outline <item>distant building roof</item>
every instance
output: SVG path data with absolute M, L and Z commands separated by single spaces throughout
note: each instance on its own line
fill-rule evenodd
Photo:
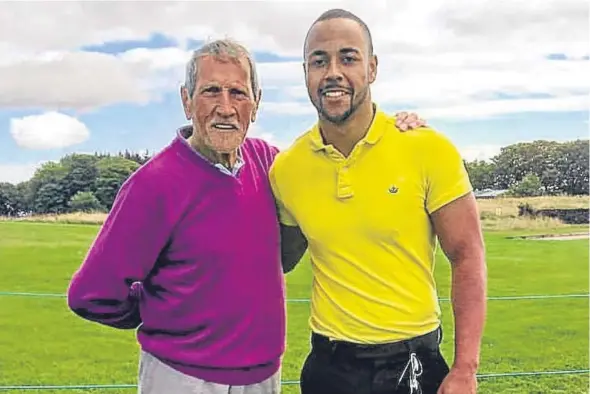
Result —
M 486 198 L 484 197 L 491 198 L 496 197 L 506 193 L 508 191 L 507 189 L 503 190 L 485 189 L 483 190 L 478 190 L 474 191 L 475 197 L 480 197 Z

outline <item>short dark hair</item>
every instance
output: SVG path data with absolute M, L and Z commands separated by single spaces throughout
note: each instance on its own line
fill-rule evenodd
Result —
M 304 45 L 304 58 L 305 56 L 305 49 L 307 45 L 309 34 L 314 26 L 318 23 L 323 21 L 340 18 L 352 20 L 358 23 L 366 34 L 369 47 L 369 55 L 373 55 L 374 50 L 371 32 L 370 31 L 367 25 L 361 18 L 349 11 L 342 9 L 335 8 L 324 12 L 313 22 L 308 31 L 305 38 Z

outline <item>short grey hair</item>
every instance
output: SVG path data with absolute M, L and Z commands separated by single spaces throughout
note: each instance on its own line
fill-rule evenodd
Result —
M 235 59 L 243 57 L 247 60 L 250 68 L 251 84 L 251 88 L 255 99 L 258 99 L 259 89 L 259 81 L 254 59 L 248 50 L 242 45 L 231 39 L 220 39 L 207 43 L 197 50 L 193 51 L 192 55 L 186 66 L 185 80 L 184 87 L 188 90 L 189 97 L 193 97 L 196 87 L 196 82 L 198 70 L 198 63 L 200 58 L 207 55 L 218 56 L 228 56 Z

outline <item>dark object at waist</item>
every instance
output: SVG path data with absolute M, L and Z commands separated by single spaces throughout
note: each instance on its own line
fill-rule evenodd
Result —
M 440 328 L 426 334 L 409 339 L 396 342 L 380 344 L 359 344 L 342 341 L 332 341 L 328 338 L 322 335 L 313 332 L 311 342 L 314 350 L 323 353 L 327 353 L 355 359 L 371 359 L 395 357 L 401 354 L 407 354 L 411 352 L 437 351 L 442 340 L 442 329 Z

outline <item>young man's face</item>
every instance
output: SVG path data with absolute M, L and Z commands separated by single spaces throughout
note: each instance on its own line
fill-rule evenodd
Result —
M 228 56 L 214 56 L 208 55 L 199 59 L 195 90 L 192 98 L 188 96 L 187 90 L 183 89 L 182 95 L 185 112 L 188 118 L 192 119 L 197 140 L 214 152 L 223 153 L 231 153 L 236 151 L 242 143 L 250 125 L 255 119 L 258 102 L 252 90 L 250 68 L 247 59 L 243 58 L 235 59 Z
M 343 18 L 337 18 L 319 22 L 312 27 L 308 36 L 305 51 L 305 61 L 304 65 L 308 94 L 320 117 L 334 123 L 344 123 L 368 97 L 369 87 L 376 77 L 376 57 L 370 54 L 368 38 L 362 27 L 355 21 Z

